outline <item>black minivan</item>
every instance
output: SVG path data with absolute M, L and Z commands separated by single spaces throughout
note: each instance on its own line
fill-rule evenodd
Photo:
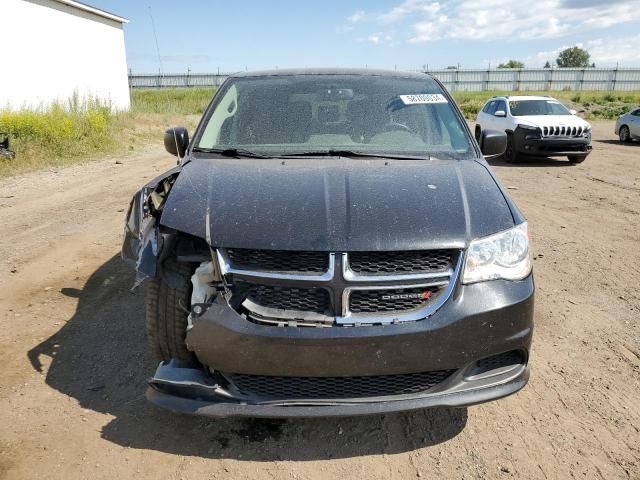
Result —
M 533 325 L 534 287 L 527 223 L 484 159 L 503 154 L 507 143 L 504 132 L 484 131 L 477 144 L 456 104 L 440 82 L 426 74 L 368 70 L 319 69 L 263 71 L 233 75 L 218 89 L 191 139 L 183 127 L 166 131 L 165 148 L 178 157 L 178 165 L 147 184 L 134 195 L 127 215 L 123 254 L 146 286 L 146 324 L 150 345 L 160 362 L 146 395 L 153 403 L 172 410 L 211 416 L 282 417 L 356 415 L 445 406 L 462 406 L 493 400 L 514 393 L 526 385 Z

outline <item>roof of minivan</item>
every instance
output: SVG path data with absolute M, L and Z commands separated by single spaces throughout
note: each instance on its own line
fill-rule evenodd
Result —
M 357 69 L 341 68 L 304 68 L 300 69 L 277 69 L 256 71 L 240 72 L 232 74 L 231 77 L 252 77 L 275 76 L 317 75 L 349 75 L 372 76 L 423 79 L 427 78 L 431 79 L 433 78 L 430 74 L 418 72 L 411 72 L 391 70 L 375 69 L 367 69 L 361 68 Z

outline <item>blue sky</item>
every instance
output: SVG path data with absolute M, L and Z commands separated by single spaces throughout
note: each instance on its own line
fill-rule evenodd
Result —
M 260 1 L 254 0 L 219 1 L 191 0 L 171 1 L 87 0 L 93 5 L 128 18 L 131 22 L 124 27 L 129 68 L 138 73 L 158 72 L 159 64 L 150 17 L 151 12 L 155 22 L 164 72 L 210 72 L 219 69 L 225 72 L 250 69 L 321 66 L 375 67 L 404 69 L 437 68 L 460 64 L 463 68 L 486 67 L 512 58 L 524 61 L 527 67 L 542 67 L 547 59 L 553 63 L 559 49 L 576 44 L 588 49 L 598 66 L 640 66 L 640 0 L 544 0 L 512 2 L 508 0 L 389 0 Z

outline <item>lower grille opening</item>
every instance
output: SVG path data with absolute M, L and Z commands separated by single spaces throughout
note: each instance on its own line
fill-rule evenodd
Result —
M 484 375 L 495 372 L 499 370 L 512 368 L 517 365 L 522 365 L 525 361 L 525 357 L 523 352 L 519 350 L 510 351 L 488 357 L 478 360 L 468 375 L 469 377 L 473 376 L 474 377 Z
M 264 399 L 335 399 L 368 398 L 413 394 L 424 392 L 439 384 L 453 374 L 456 370 L 440 370 L 428 372 L 390 375 L 346 377 L 296 377 L 268 376 L 241 374 L 222 374 L 241 396 Z
M 408 311 L 423 307 L 434 301 L 442 289 L 438 287 L 414 287 L 416 288 L 381 290 L 358 290 L 351 293 L 350 298 L 350 311 L 354 313 L 399 312 Z

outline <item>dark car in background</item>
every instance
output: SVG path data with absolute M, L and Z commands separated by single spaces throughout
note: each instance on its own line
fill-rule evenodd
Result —
M 505 132 L 484 130 L 477 143 L 453 100 L 438 80 L 423 74 L 368 70 L 279 70 L 232 75 L 215 94 L 191 140 L 183 127 L 166 131 L 165 147 L 180 158 L 177 166 L 149 183 L 133 196 L 127 217 L 122 257 L 136 268 L 138 282 L 146 282 L 146 324 L 150 344 L 160 362 L 146 395 L 151 402 L 172 410 L 212 416 L 252 416 L 275 417 L 356 415 L 443 406 L 464 406 L 500 398 L 518 391 L 527 383 L 534 300 L 534 281 L 526 221 L 484 159 L 505 152 Z

